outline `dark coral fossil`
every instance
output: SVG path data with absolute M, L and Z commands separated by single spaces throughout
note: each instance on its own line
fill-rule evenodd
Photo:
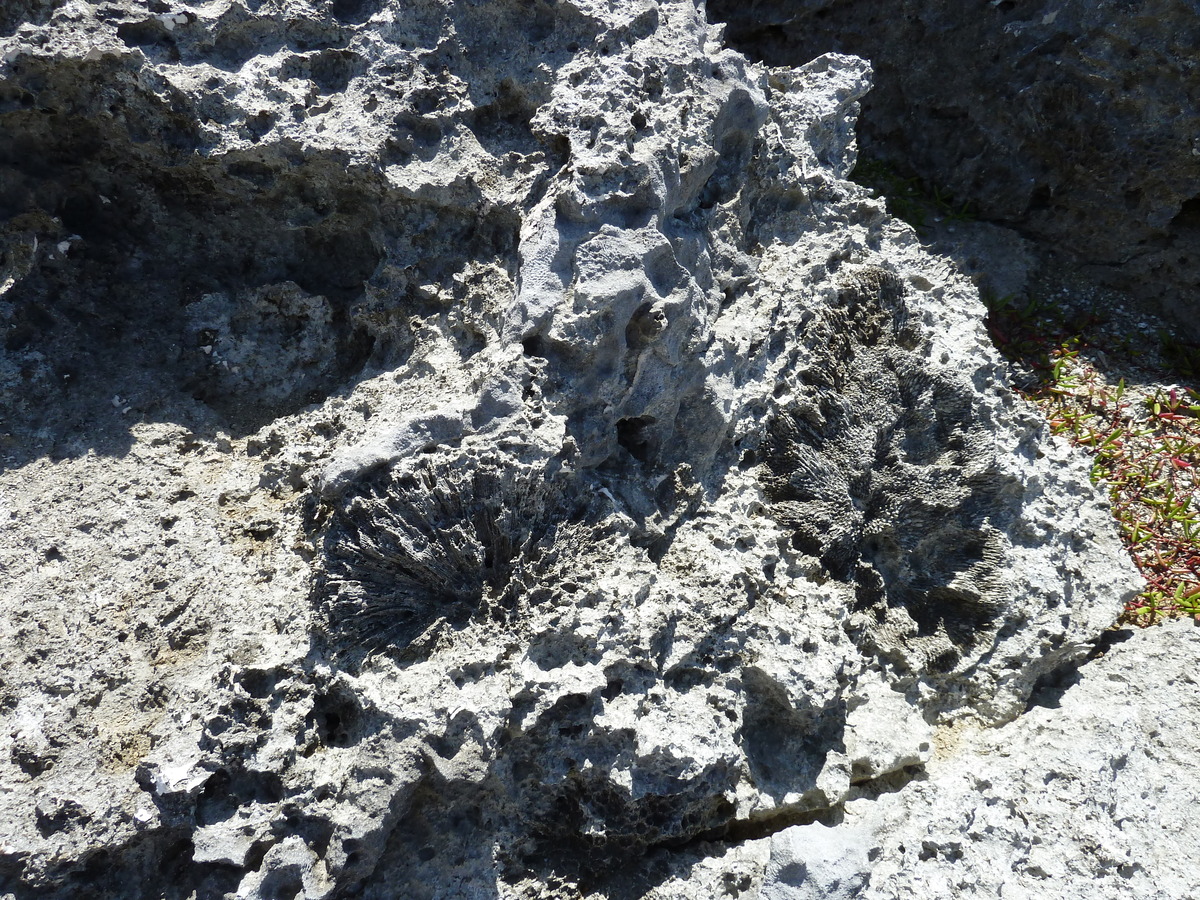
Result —
M 348 494 L 334 512 L 324 539 L 324 560 L 317 579 L 315 602 L 334 652 L 418 649 L 419 639 L 440 621 L 458 627 L 480 614 L 501 615 L 514 604 L 522 581 L 512 576 L 537 559 L 563 518 L 562 491 L 539 473 L 464 462 L 461 466 L 424 464 L 411 471 L 388 470 L 374 475 Z
M 873 612 L 877 644 L 921 645 L 923 653 L 947 666 L 1001 613 L 1007 594 L 1003 570 L 1008 542 L 1003 530 L 1018 512 L 1020 484 L 999 470 L 986 422 L 973 402 L 970 385 L 949 373 L 930 374 L 916 352 L 921 337 L 911 326 L 901 282 L 892 274 L 873 266 L 852 274 L 839 291 L 838 301 L 812 324 L 806 338 L 812 352 L 807 366 L 799 366 L 793 399 L 774 416 L 764 436 L 759 474 L 773 517 L 790 530 L 793 547 L 818 560 L 828 576 L 855 584 L 858 610 Z

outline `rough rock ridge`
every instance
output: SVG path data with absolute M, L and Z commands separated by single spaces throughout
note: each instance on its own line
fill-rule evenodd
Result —
M 773 65 L 799 65 L 824 52 L 854 53 L 870 59 L 878 71 L 877 87 L 864 103 L 861 136 L 875 158 L 888 160 L 962 203 L 972 203 L 980 217 L 1015 228 L 1043 244 L 1052 257 L 1050 267 L 1079 266 L 1085 275 L 1154 303 L 1172 317 L 1181 335 L 1200 342 L 1200 319 L 1194 293 L 1200 278 L 1200 139 L 1195 97 L 1200 85 L 1194 50 L 1200 40 L 1200 18 L 1188 0 L 1150 0 L 1136 4 L 1114 0 L 1000 0 L 967 4 L 953 0 L 902 0 L 885 6 L 865 0 L 710 0 L 710 19 L 728 24 L 731 45 Z
M 1136 584 L 1087 472 L 1009 392 L 973 287 L 845 176 L 855 163 L 854 120 L 872 74 L 863 59 L 828 54 L 797 68 L 763 69 L 728 48 L 692 2 L 302 2 L 88 3 L 24 5 L 0 24 L 0 285 L 5 617 L 0 643 L 0 888 L 18 897 L 410 897 L 735 896 L 763 882 L 762 838 L 796 825 L 840 828 L 851 808 L 922 777 L 940 728 L 1001 725 L 1021 716 L 1036 685 L 1080 661 Z

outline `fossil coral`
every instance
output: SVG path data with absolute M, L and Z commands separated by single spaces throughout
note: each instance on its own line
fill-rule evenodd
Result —
M 768 427 L 760 475 L 774 517 L 792 531 L 793 546 L 818 560 L 829 577 L 856 581 L 864 637 L 869 648 L 906 657 L 910 650 L 940 671 L 954 666 L 961 653 L 1001 611 L 1006 593 L 1001 564 L 1007 540 L 1001 530 L 1015 512 L 1014 480 L 995 471 L 995 456 L 967 389 L 945 374 L 930 374 L 914 356 L 903 287 L 895 275 L 873 266 L 846 278 L 836 306 L 812 328 L 813 364 L 800 373 L 800 390 Z
M 371 477 L 346 496 L 334 514 L 325 536 L 325 562 L 317 581 L 316 602 L 337 651 L 409 648 L 439 622 L 460 626 L 485 609 L 499 614 L 516 602 L 513 574 L 536 560 L 562 518 L 563 505 L 558 487 L 540 474 L 460 461 L 459 466 L 422 464 L 410 471 L 390 469 Z

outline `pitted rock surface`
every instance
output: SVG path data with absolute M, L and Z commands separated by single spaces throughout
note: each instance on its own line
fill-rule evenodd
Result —
M 845 820 L 834 829 L 817 824 L 787 829 L 760 843 L 770 846 L 760 897 L 780 900 L 825 897 L 881 898 L 919 894 L 937 898 L 1014 896 L 1184 898 L 1200 892 L 1200 871 L 1184 860 L 1198 795 L 1188 771 L 1194 738 L 1200 639 L 1190 621 L 1137 632 L 1110 632 L 1106 651 L 1067 678 L 1040 690 L 1026 716 L 995 730 L 947 729 L 933 737 L 935 749 L 925 776 L 904 791 L 847 803 Z M 764 846 L 746 846 L 746 855 L 763 854 Z
M 973 285 L 846 177 L 855 161 L 854 121 L 872 71 L 860 58 L 827 54 L 796 68 L 763 68 L 728 48 L 692 1 L 302 2 L 94 3 L 26 4 L 0 24 L 1 458 L 5 629 L 0 634 L 0 889 L 18 897 L 739 897 L 767 883 L 768 836 L 793 826 L 839 829 L 851 805 L 915 782 L 932 756 L 934 728 L 999 726 L 1022 716 L 1037 683 L 1080 661 L 1138 585 L 1088 471 L 1009 390 Z
M 798 65 L 826 52 L 855 53 L 873 61 L 878 86 L 865 101 L 860 132 L 871 155 L 916 175 L 960 206 L 971 203 L 978 217 L 1013 228 L 1037 241 L 1051 271 L 1078 267 L 1082 277 L 1116 287 L 1167 312 L 1181 338 L 1200 342 L 1200 318 L 1193 288 L 1200 278 L 1200 141 L 1194 97 L 1200 85 L 1193 58 L 1200 31 L 1195 5 L 1185 0 L 1157 0 L 1136 4 L 1110 0 L 1001 0 L 984 3 L 908 0 L 884 6 L 861 0 L 709 0 L 709 19 L 728 24 L 730 44 L 772 65 Z

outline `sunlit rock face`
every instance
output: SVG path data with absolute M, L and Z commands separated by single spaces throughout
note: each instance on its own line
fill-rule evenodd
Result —
M 947 723 L 1002 724 L 1020 715 L 1038 681 L 1081 659 L 1133 589 L 1132 573 L 1088 473 L 1009 392 L 973 287 L 846 177 L 855 160 L 854 122 L 872 71 L 860 58 L 827 54 L 795 68 L 766 69 L 730 49 L 693 3 L 507 2 L 79 3 L 28 5 L 0 22 L 0 284 L 5 616 L 0 741 L 0 887 L 21 896 L 468 897 L 697 896 L 758 889 L 767 863 L 761 839 L 794 825 L 837 827 L 848 804 L 919 780 Z
M 939 898 L 1040 895 L 1053 880 L 1059 893 L 1100 898 L 1190 897 L 1200 889 L 1200 868 L 1183 859 L 1199 791 L 1186 773 L 1196 746 L 1193 710 L 1200 694 L 1194 672 L 1200 660 L 1200 635 L 1192 623 L 1177 622 L 1143 630 L 1108 632 L 1087 664 L 1036 690 L 1027 713 L 999 728 L 951 727 L 933 738 L 938 747 L 924 774 L 900 790 L 850 800 L 836 828 L 818 822 L 781 830 L 768 839 L 741 844 L 743 871 L 763 874 L 757 897 L 809 899 L 849 896 L 873 900 L 916 893 Z

